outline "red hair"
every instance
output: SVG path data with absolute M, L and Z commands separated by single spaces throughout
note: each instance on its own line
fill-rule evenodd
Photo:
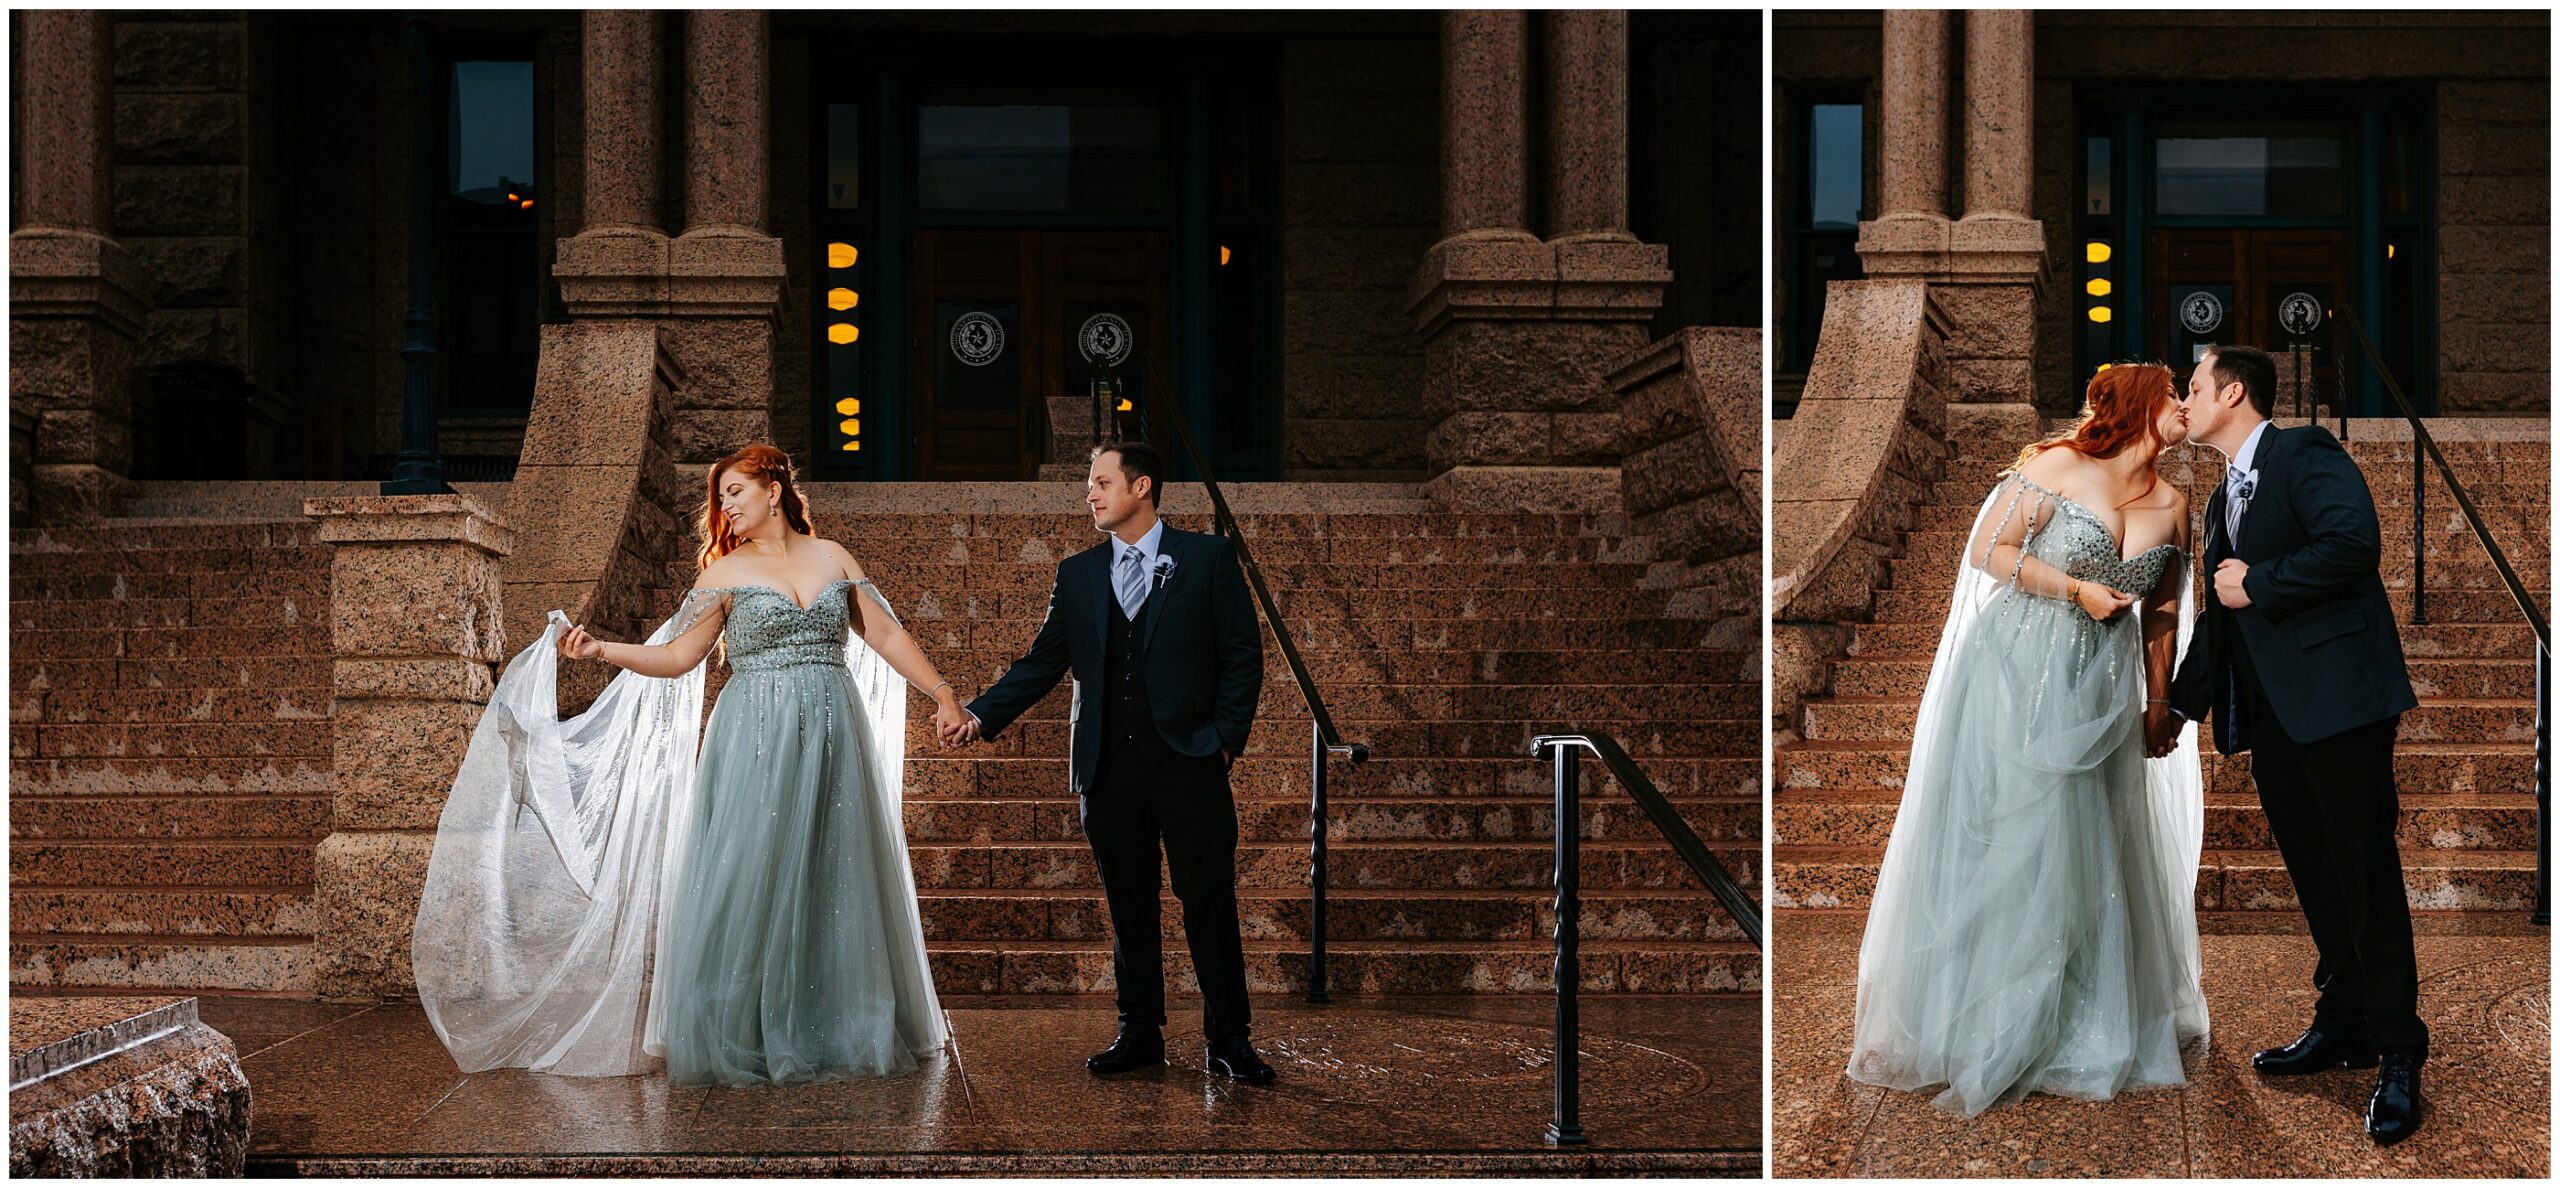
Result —
M 2150 363 L 2127 363 L 2102 368 L 2089 382 L 2079 418 L 2065 431 L 2024 447 L 2009 471 L 2014 472 L 2044 450 L 2056 447 L 2068 448 L 2090 459 L 2111 458 L 2147 439 L 2156 451 L 2166 447 L 2155 426 L 2161 404 L 2176 401 L 2176 382 L 2167 366 Z
M 699 514 L 698 524 L 702 542 L 697 557 L 698 567 L 705 568 L 743 544 L 720 504 L 719 490 L 724 473 L 735 471 L 740 475 L 780 488 L 779 504 L 787 527 L 804 534 L 814 535 L 803 500 L 795 484 L 788 455 L 774 446 L 754 443 L 714 463 L 709 470 L 707 499 Z

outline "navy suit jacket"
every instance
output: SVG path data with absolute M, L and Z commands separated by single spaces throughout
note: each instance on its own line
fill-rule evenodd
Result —
M 1158 585 L 1152 576 L 1141 646 L 1154 727 L 1167 746 L 1190 757 L 1241 756 L 1257 706 L 1264 669 L 1260 631 L 1230 539 L 1178 530 L 1166 525 L 1158 554 L 1175 562 L 1168 577 Z M 1044 620 L 1029 648 L 996 683 L 965 707 L 980 720 L 981 736 L 993 739 L 1072 671 L 1076 691 L 1072 713 L 1071 784 L 1080 795 L 1094 786 L 1102 757 L 1107 616 L 1121 613 L 1110 579 L 1116 541 L 1107 539 L 1060 562 Z
M 2230 755 L 2251 749 L 2255 724 L 2239 698 L 2232 649 L 2244 647 L 2284 736 L 2308 744 L 2415 708 L 2391 603 L 2378 574 L 2381 544 L 2378 518 L 2362 473 L 2337 439 L 2318 425 L 2283 430 L 2269 426 L 2253 459 L 2259 478 L 2235 541 L 2224 539 L 2225 486 L 2218 484 L 2207 505 L 2203 611 L 2170 688 L 2171 707 L 2191 721 L 2211 719 L 2217 749 Z M 2243 584 L 2252 605 L 2226 608 L 2213 592 L 2212 574 L 2223 558 L 2236 556 L 2250 567 Z

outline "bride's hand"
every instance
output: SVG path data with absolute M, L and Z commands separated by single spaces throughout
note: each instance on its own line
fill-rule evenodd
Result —
M 2146 704 L 2144 719 L 2145 751 L 2146 757 L 2156 759 L 2165 757 L 2175 750 L 2184 721 L 2164 703 L 2155 701 Z
M 2102 622 L 2110 620 L 2130 607 L 2135 599 L 2101 583 L 2082 581 L 2077 584 L 2077 590 L 2074 600 L 2092 619 Z
M 563 658 L 575 660 L 594 659 L 602 656 L 604 649 L 602 643 L 592 638 L 581 625 L 572 627 L 561 639 L 559 647 Z

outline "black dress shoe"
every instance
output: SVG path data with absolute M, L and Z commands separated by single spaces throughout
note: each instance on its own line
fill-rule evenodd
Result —
M 1087 1058 L 1088 1071 L 1098 1075 L 1106 1075 L 1162 1065 L 1164 1061 L 1164 1047 L 1160 1029 L 1124 1027 L 1110 1048 Z
M 2394 1054 L 2382 1058 L 2380 1075 L 2368 1109 L 2366 1127 L 2368 1135 L 2380 1146 L 2394 1145 L 2415 1133 L 2421 1126 L 2425 1109 L 2420 1089 L 2420 1061 L 2408 1055 Z
M 1276 1071 L 1258 1056 L 1247 1038 L 1237 1037 L 1213 1042 L 1208 1047 L 1206 1067 L 1212 1073 L 1250 1084 L 1267 1085 L 1276 1081 Z
M 2315 1027 L 2306 1030 L 2297 1040 L 2283 1047 L 2260 1051 L 2253 1056 L 2252 1065 L 2258 1072 L 2268 1075 L 2302 1075 L 2338 1068 L 2372 1068 L 2380 1061 L 2370 1040 L 2335 1036 Z

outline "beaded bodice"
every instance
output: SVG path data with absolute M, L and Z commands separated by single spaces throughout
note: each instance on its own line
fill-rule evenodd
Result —
M 847 601 L 857 583 L 840 578 L 821 589 L 810 605 L 803 609 L 777 588 L 759 585 L 733 587 L 723 635 L 729 665 L 737 672 L 763 671 L 807 664 L 844 665 L 849 615 Z
M 2031 550 L 2034 555 L 2077 579 L 2099 583 L 2142 599 L 2154 590 L 2172 562 L 2184 553 L 2176 544 L 2162 543 L 2130 558 L 2122 557 L 2113 536 L 2095 513 L 2077 502 L 2020 479 L 2020 483 L 2048 498 L 2060 509 L 2037 534 Z

